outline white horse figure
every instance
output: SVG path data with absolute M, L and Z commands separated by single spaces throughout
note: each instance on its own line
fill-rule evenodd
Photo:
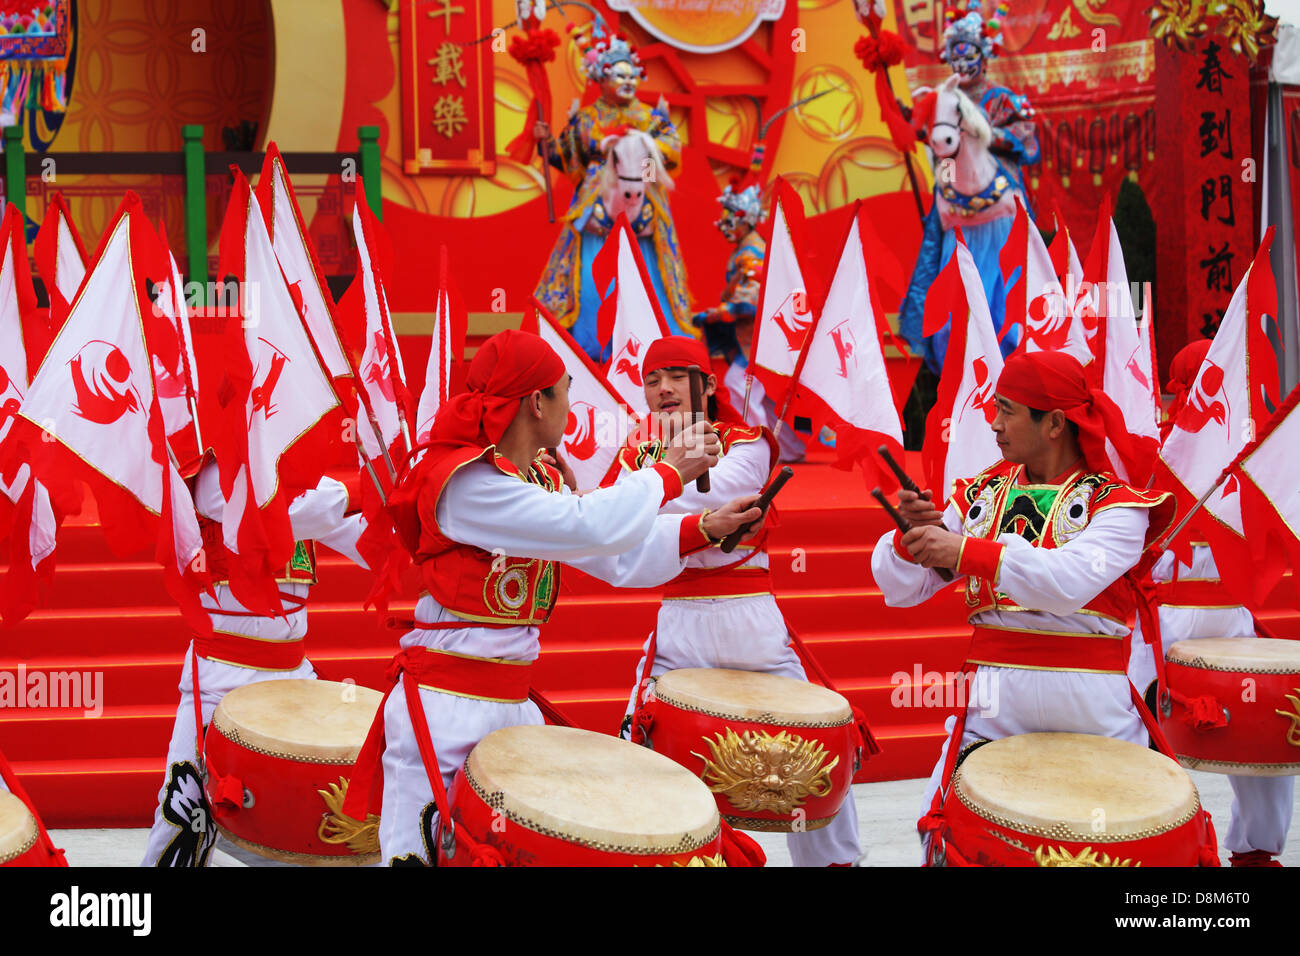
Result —
M 601 172 L 600 190 L 603 204 L 611 219 L 615 219 L 623 212 L 638 235 L 651 235 L 654 223 L 648 218 L 645 222 L 638 223 L 645 201 L 646 186 L 648 182 L 657 183 L 668 189 L 673 188 L 673 182 L 667 171 L 660 148 L 654 138 L 641 130 L 631 129 L 619 136 L 607 136 L 600 145 L 607 158 Z
M 958 86 L 959 76 L 955 73 L 936 89 L 916 92 L 914 119 L 923 130 L 936 159 L 936 199 L 944 230 L 960 227 L 964 230 L 996 219 L 1015 215 L 1016 181 L 1004 170 L 989 148 L 993 132 L 982 111 Z

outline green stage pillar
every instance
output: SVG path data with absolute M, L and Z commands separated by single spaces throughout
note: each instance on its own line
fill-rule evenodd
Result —
M 364 181 L 367 202 L 376 219 L 382 221 L 381 156 L 379 144 L 379 126 L 360 126 L 357 131 L 360 144 L 360 171 Z
M 204 151 L 202 142 L 203 130 L 202 125 L 183 125 L 182 130 L 185 177 L 185 228 L 188 268 L 188 281 L 200 282 L 206 290 L 208 284 L 207 259 L 205 173 Z
M 25 213 L 25 159 L 23 147 L 23 131 L 21 126 L 16 125 L 4 128 L 5 173 L 6 177 L 6 199 L 8 203 L 16 204 L 20 212 Z

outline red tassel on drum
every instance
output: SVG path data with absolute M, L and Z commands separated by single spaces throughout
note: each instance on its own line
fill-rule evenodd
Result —
M 232 775 L 223 775 L 209 765 L 208 769 L 212 782 L 212 788 L 209 795 L 213 802 L 232 810 L 239 810 L 244 805 L 244 788 L 240 779 Z
M 1185 697 L 1174 692 L 1174 699 L 1186 709 L 1181 716 L 1182 721 L 1198 731 L 1205 731 L 1227 726 L 1228 720 L 1223 709 L 1214 697 L 1205 695 L 1193 697 Z
M 745 866 L 750 867 L 762 867 L 766 865 L 766 855 L 760 845 L 746 834 L 735 829 L 725 819 L 721 820 L 722 854 L 727 867 Z

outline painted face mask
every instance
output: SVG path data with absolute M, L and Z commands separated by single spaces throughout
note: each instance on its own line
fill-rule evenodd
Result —
M 631 64 L 623 63 L 618 63 L 611 68 L 604 81 L 604 88 L 608 94 L 623 102 L 630 102 L 635 96 L 640 80 L 639 72 Z
M 966 42 L 957 42 L 949 45 L 948 56 L 948 62 L 954 72 L 961 76 L 963 85 L 979 78 L 984 70 L 984 56 L 977 45 Z

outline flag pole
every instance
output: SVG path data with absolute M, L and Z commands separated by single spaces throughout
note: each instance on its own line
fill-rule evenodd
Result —
M 1177 525 L 1153 546 L 1153 550 L 1160 551 L 1166 550 L 1168 546 L 1182 531 L 1191 519 L 1204 505 L 1208 499 L 1226 480 L 1232 471 L 1246 455 L 1257 447 L 1258 442 L 1254 442 L 1242 448 L 1235 458 L 1225 467 L 1212 486 L 1201 496 Z

